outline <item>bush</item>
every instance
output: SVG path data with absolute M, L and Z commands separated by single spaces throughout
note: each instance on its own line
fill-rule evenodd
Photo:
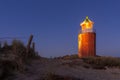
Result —
M 120 67 L 120 58 L 106 57 L 86 57 L 88 58 L 83 58 L 83 61 L 87 63 L 97 67 L 97 66 L 102 67 L 107 67 L 105 66 L 110 67 Z
M 4 48 L 8 47 L 8 44 L 6 40 L 3 44 L 3 47 L 6 47 Z
M 76 54 L 72 55 L 66 55 L 62 57 L 57 57 L 53 59 L 63 59 L 67 60 L 74 59 L 79 59 L 78 55 Z
M 20 57 L 25 60 L 26 59 L 32 58 L 36 57 L 34 58 L 38 57 L 38 53 L 36 52 L 31 48 L 30 49 L 29 53 L 27 53 L 27 51 L 25 50 L 27 50 L 23 43 L 21 41 L 17 40 L 13 40 L 12 42 L 12 46 L 11 44 L 14 54 L 18 55 Z
M 24 64 L 27 64 L 27 61 L 32 58 L 36 56 L 38 57 L 38 56 L 34 50 L 33 51 L 31 47 L 30 49 L 31 49 L 29 53 L 26 52 L 26 46 L 24 46 L 24 45 L 21 41 L 17 40 L 13 40 L 11 45 L 8 45 L 6 41 L 3 46 L 0 50 L 0 67 L 2 71 L 2 73 L 0 73 L 0 80 L 4 80 L 2 79 L 7 78 L 7 76 L 11 75 L 14 71 L 24 72 L 25 71 L 25 67 Z
M 48 73 L 45 78 L 44 80 L 82 80 L 84 79 L 79 79 L 74 77 L 64 76 L 57 75 L 54 73 Z

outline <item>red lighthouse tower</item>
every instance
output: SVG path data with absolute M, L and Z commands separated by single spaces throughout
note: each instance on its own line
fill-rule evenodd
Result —
M 96 56 L 96 34 L 94 30 L 93 29 L 93 23 L 87 16 L 86 18 L 81 24 L 80 22 L 81 30 L 81 31 L 78 35 L 78 55 L 80 58 L 92 56 Z

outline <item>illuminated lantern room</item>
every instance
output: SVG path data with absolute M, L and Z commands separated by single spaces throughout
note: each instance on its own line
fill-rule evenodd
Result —
M 87 15 L 86 18 L 81 24 L 80 22 L 80 25 L 82 29 L 81 28 L 82 32 L 82 33 L 87 32 L 93 32 L 93 23 L 88 17 Z

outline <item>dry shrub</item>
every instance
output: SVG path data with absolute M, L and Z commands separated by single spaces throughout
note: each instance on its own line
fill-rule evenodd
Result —
M 48 73 L 44 80 L 82 80 L 84 79 L 73 78 L 75 77 L 63 76 L 57 75 L 54 73 Z
M 108 57 L 86 57 L 88 58 L 83 58 L 83 61 L 89 64 L 90 64 L 95 68 L 100 68 L 101 69 L 107 67 L 105 66 L 110 67 L 120 67 L 120 58 Z
M 2 66 L 1 64 L 2 74 L 0 76 L 0 80 L 3 80 L 9 77 L 14 75 L 14 71 L 17 71 L 19 67 L 17 63 L 15 62 L 17 61 L 14 61 L 10 60 L 12 61 L 8 60 L 3 60 L 5 61 L 1 61 Z
M 79 59 L 78 55 L 76 54 L 72 55 L 66 55 L 62 57 L 60 56 L 61 57 L 56 57 L 53 59 L 61 59 L 68 60 L 75 59 Z
M 4 79 L 5 78 L 11 74 L 15 71 L 24 72 L 25 67 L 24 64 L 26 64 L 27 61 L 25 60 L 29 60 L 31 57 L 35 57 L 34 56 L 36 53 L 31 49 L 30 53 L 27 53 L 31 55 L 32 56 L 27 55 L 26 54 L 26 46 L 24 46 L 24 45 L 21 41 L 17 40 L 13 40 L 11 45 L 8 45 L 6 41 L 3 46 L 2 48 L 1 46 L 0 53 L 0 67 L 2 70 L 2 74 L 0 76 L 0 80 Z

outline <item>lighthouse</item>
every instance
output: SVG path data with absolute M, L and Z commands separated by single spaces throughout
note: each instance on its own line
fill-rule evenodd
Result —
M 85 20 L 81 23 L 80 22 L 81 29 L 80 33 L 78 35 L 78 54 L 79 58 L 82 58 L 92 56 L 96 56 L 96 34 L 93 28 L 93 24 L 94 24 L 88 17 L 88 15 Z

